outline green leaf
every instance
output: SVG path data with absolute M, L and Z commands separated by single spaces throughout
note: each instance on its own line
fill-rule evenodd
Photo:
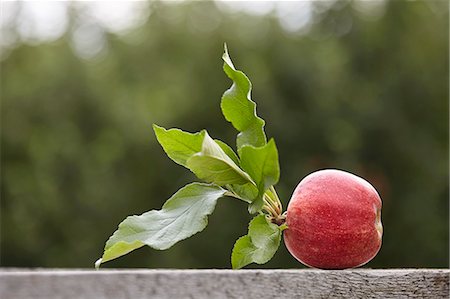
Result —
M 129 216 L 120 224 L 118 228 L 106 243 L 102 258 L 97 264 L 111 260 L 126 254 L 142 246 L 147 245 L 155 249 L 161 250 L 168 249 L 176 243 L 193 235 L 203 230 L 207 224 L 207 215 L 210 215 L 214 210 L 217 200 L 224 195 L 226 191 L 218 186 L 200 183 L 192 183 L 182 188 L 166 201 L 161 210 L 153 210 L 145 213 L 139 216 Z
M 239 168 L 239 167 L 206 132 L 205 134 L 201 151 L 188 159 L 187 164 L 188 168 L 199 178 L 207 182 L 211 182 L 221 186 L 224 186 L 230 184 L 243 184 L 250 183 L 254 184 L 250 176 Z
M 252 203 L 258 195 L 258 189 L 255 184 L 251 183 L 248 183 L 243 185 L 239 185 L 233 184 L 226 187 L 232 192 L 239 196 L 239 198 L 248 203 Z
M 262 209 L 264 205 L 263 195 L 258 194 L 256 198 L 248 205 L 248 211 L 250 214 L 254 214 L 262 210 Z
M 242 71 L 236 70 L 228 53 L 226 45 L 225 46 L 224 53 L 222 57 L 224 61 L 223 70 L 233 82 L 232 86 L 223 94 L 221 102 L 221 108 L 226 120 L 232 123 L 233 126 L 240 132 L 237 137 L 237 145 L 238 149 L 247 144 L 257 147 L 263 146 L 266 142 L 266 137 L 263 129 L 265 124 L 264 120 L 258 117 L 256 113 L 256 104 L 251 99 L 251 83 L 247 76 Z
M 274 185 L 278 182 L 280 174 L 280 170 L 278 158 L 278 153 L 275 142 L 272 138 L 266 145 L 258 148 L 248 145 L 242 147 L 239 151 L 241 165 L 242 169 L 248 173 L 256 183 L 258 187 L 258 194 L 249 206 L 249 213 L 253 214 L 261 210 L 264 204 L 262 197 L 263 195 L 269 187 Z
M 258 189 L 254 183 L 247 183 L 243 185 L 232 184 L 227 186 L 228 189 L 234 193 L 239 196 L 240 199 L 250 204 L 258 195 Z M 239 158 L 238 156 L 229 145 L 219 140 L 215 139 L 215 140 L 228 156 L 238 165 L 240 164 Z
M 265 146 L 259 147 L 255 147 L 248 145 L 244 146 L 238 151 L 241 158 L 240 163 L 243 170 L 248 173 L 257 185 L 262 195 L 270 186 L 274 185 L 278 182 L 280 174 L 280 170 L 278 158 L 278 153 L 276 145 L 272 138 Z
M 246 235 L 239 238 L 235 243 L 233 248 L 231 260 L 233 269 L 240 269 L 254 262 L 252 257 L 253 253 L 257 248 L 253 244 L 249 235 Z
M 217 139 L 213 140 L 216 142 L 227 155 L 227 156 L 231 158 L 236 165 L 238 165 L 240 164 L 238 155 L 234 152 L 234 151 L 229 145 L 222 141 Z
M 172 129 L 166 130 L 165 128 L 158 126 L 154 123 L 153 128 L 158 141 L 161 145 L 168 156 L 175 162 L 183 166 L 187 167 L 187 160 L 192 156 L 197 153 L 201 151 L 203 141 L 206 131 L 202 130 L 201 132 L 195 133 L 191 133 L 185 132 L 179 129 Z
M 251 263 L 263 264 L 269 261 L 273 256 L 279 247 L 281 238 L 281 231 L 279 227 L 273 223 L 269 223 L 264 215 L 261 214 L 257 216 L 250 222 L 248 234 L 238 239 L 233 248 L 231 260 L 233 269 L 239 269 Z
M 261 194 L 262 195 L 258 194 L 259 196 L 248 206 L 248 210 L 250 214 L 253 214 L 259 212 L 262 208 L 264 204 L 263 197 L 263 196 L 267 196 L 273 200 L 271 201 L 276 201 L 278 198 L 278 196 L 272 192 L 272 191 L 270 188 L 266 190 Z

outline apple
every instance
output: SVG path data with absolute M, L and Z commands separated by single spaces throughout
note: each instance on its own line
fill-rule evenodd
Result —
M 322 269 L 342 269 L 358 267 L 370 261 L 378 252 L 381 246 L 383 228 L 381 222 L 381 209 L 382 203 L 380 197 L 374 187 L 367 181 L 355 175 L 344 171 L 332 169 L 327 169 L 314 172 L 305 177 L 297 186 L 288 205 L 286 217 L 287 228 L 284 232 L 284 242 L 290 253 L 299 261 L 307 266 Z

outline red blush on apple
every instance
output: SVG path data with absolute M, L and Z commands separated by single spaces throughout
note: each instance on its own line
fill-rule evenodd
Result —
M 305 177 L 298 185 L 293 194 L 288 206 L 286 220 L 287 228 L 284 232 L 284 241 L 289 252 L 300 262 L 310 267 L 325 269 L 342 269 L 358 267 L 370 261 L 378 252 L 381 246 L 382 237 L 381 210 L 382 203 L 380 197 L 374 187 L 365 180 L 355 175 L 341 170 L 328 169 L 315 172 Z

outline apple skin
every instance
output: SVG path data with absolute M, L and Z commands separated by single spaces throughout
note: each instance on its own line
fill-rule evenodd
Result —
M 381 210 L 382 203 L 380 197 L 374 187 L 364 179 L 344 171 L 332 169 L 327 169 L 315 172 L 305 177 L 297 186 L 288 205 L 286 219 L 287 228 L 284 232 L 284 242 L 290 253 L 299 261 L 307 266 L 322 269 L 342 269 L 358 267 L 370 261 L 378 252 L 381 246 L 382 237 Z

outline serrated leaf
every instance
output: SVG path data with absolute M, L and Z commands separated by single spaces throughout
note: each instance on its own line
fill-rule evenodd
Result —
M 203 230 L 207 224 L 207 216 L 211 214 L 215 207 L 217 200 L 224 195 L 226 191 L 218 186 L 214 185 L 199 183 L 191 183 L 182 188 L 166 201 L 161 210 L 153 210 L 145 213 L 139 216 L 129 216 L 120 224 L 118 228 L 106 243 L 102 258 L 99 262 L 99 264 L 116 258 L 126 254 L 137 248 L 147 245 L 155 249 L 161 250 L 168 249 L 176 243 L 193 235 Z
M 187 167 L 187 160 L 192 156 L 197 153 L 201 151 L 202 147 L 203 141 L 206 131 L 202 130 L 203 131 L 197 133 L 193 133 L 185 132 L 179 129 L 174 128 L 168 130 L 155 124 L 154 123 L 153 128 L 158 141 L 161 145 L 168 156 L 175 162 L 183 166 Z
M 256 104 L 251 99 L 251 83 L 247 76 L 242 71 L 236 70 L 228 53 L 226 45 L 225 46 L 224 53 L 222 57 L 224 61 L 223 70 L 233 82 L 232 86 L 223 94 L 221 104 L 222 113 L 227 121 L 231 122 L 234 127 L 240 132 L 237 137 L 237 145 L 238 149 L 247 144 L 257 147 L 263 146 L 266 142 L 266 137 L 263 129 L 265 124 L 264 120 L 257 116 L 256 111 Z
M 279 246 L 281 238 L 281 230 L 277 225 L 268 222 L 265 216 L 261 214 L 257 216 L 250 222 L 249 227 L 248 234 L 238 239 L 233 248 L 231 260 L 233 269 L 239 269 L 251 263 L 263 264 L 269 261 L 273 257 Z
M 239 167 L 206 132 L 205 134 L 201 152 L 198 153 L 189 158 L 187 162 L 187 167 L 199 178 L 207 182 L 211 182 L 221 186 L 224 186 L 230 184 L 243 184 L 250 183 L 254 184 L 250 176 L 242 170 Z

